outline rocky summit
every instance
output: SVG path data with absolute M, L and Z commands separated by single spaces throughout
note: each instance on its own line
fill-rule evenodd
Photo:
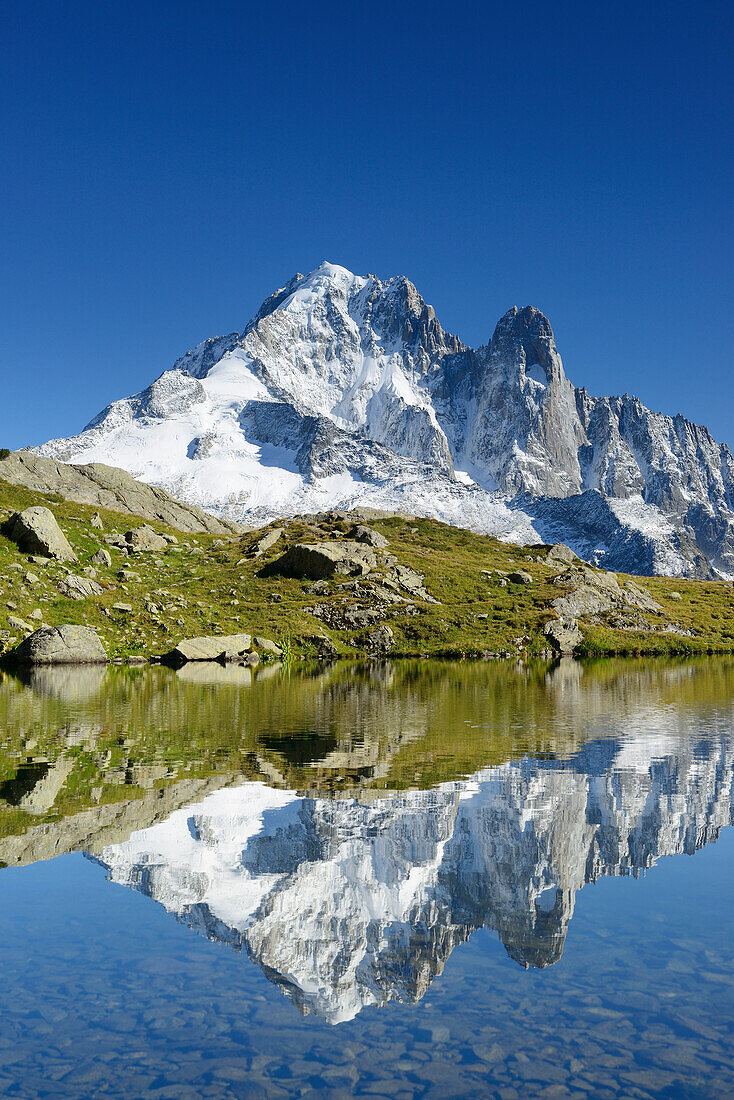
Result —
M 734 579 L 734 458 L 728 447 L 688 420 L 650 411 L 636 397 L 594 397 L 567 379 L 549 320 L 537 309 L 513 307 L 500 319 L 488 344 L 474 350 L 443 330 L 433 310 L 404 276 L 384 282 L 325 263 L 306 276 L 298 275 L 268 298 L 243 330 L 203 341 L 139 394 L 109 404 L 77 437 L 46 442 L 36 453 L 63 462 L 110 463 L 226 520 L 259 525 L 278 518 L 333 508 L 369 507 L 431 517 L 517 543 L 564 542 L 589 562 L 629 573 Z

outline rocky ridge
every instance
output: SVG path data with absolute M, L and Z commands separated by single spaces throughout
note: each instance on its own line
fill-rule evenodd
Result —
M 187 532 L 208 532 L 214 534 L 230 534 L 239 529 L 236 525 L 208 514 L 198 507 L 180 502 L 161 489 L 135 480 L 124 470 L 98 463 L 74 465 L 45 458 L 30 451 L 17 451 L 0 460 L 0 480 L 40 492 L 57 494 L 65 499 L 133 515 Z

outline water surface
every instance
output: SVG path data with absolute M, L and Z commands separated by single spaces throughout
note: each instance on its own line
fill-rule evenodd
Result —
M 422 662 L 251 672 L 224 668 L 52 671 L 0 680 L 0 964 L 0 1093 L 10 1096 L 288 1097 L 293 1096 L 702 1097 L 734 1095 L 734 833 L 734 662 L 616 662 L 585 666 L 454 665 Z

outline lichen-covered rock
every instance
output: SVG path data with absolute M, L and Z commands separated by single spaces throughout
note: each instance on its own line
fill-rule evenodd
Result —
M 661 610 L 660 605 L 643 589 L 632 581 L 627 581 L 624 586 L 620 586 L 617 576 L 613 572 L 595 571 L 582 564 L 580 569 L 571 569 L 566 573 L 555 578 L 555 583 L 568 584 L 576 587 L 568 594 L 553 601 L 552 606 L 561 619 L 571 620 L 590 615 L 596 615 L 616 609 L 624 610 L 632 608 L 658 614 Z
M 319 658 L 323 660 L 327 660 L 337 656 L 338 650 L 332 641 L 324 635 L 314 634 L 307 634 L 302 637 L 302 641 L 314 648 Z
M 104 535 L 104 541 L 109 545 L 119 549 L 127 550 L 127 543 L 124 536 L 118 532 L 111 532 Z
M 76 555 L 52 512 L 44 506 L 33 506 L 11 516 L 6 525 L 6 533 L 20 548 L 30 554 L 36 554 L 62 561 L 77 561 Z
M 562 543 L 559 543 L 552 546 L 548 552 L 547 559 L 550 562 L 556 562 L 567 565 L 571 565 L 575 562 L 579 561 L 578 557 L 569 547 Z
M 394 635 L 392 630 L 388 625 L 383 623 L 378 626 L 366 635 L 363 641 L 363 645 L 366 652 L 372 655 L 381 655 L 389 653 L 394 647 Z
M 108 659 L 104 648 L 95 630 L 86 626 L 78 625 L 64 625 L 57 627 L 43 627 L 29 635 L 19 646 L 8 655 L 8 659 L 18 664 L 31 665 L 106 663 Z
M 598 614 L 611 609 L 615 602 L 612 596 L 589 584 L 581 584 L 578 588 L 568 594 L 553 601 L 551 606 L 562 619 L 572 620 L 583 616 Z
M 253 640 L 253 644 L 256 650 L 263 652 L 271 653 L 276 656 L 282 656 L 282 649 L 273 641 L 267 637 L 259 636 L 255 636 Z
M 91 560 L 96 565 L 111 567 L 112 561 L 109 551 L 104 547 L 100 547 L 98 551 L 93 556 Z
M 397 563 L 393 568 L 393 572 L 398 584 L 413 597 L 418 598 L 431 603 L 439 603 L 426 589 L 424 585 L 425 577 L 409 567 Z
M 18 631 L 24 633 L 32 632 L 33 627 L 24 620 L 14 615 L 8 615 L 7 622 L 9 628 L 14 631 Z

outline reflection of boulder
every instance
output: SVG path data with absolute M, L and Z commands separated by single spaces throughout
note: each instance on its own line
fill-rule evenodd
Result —
M 55 699 L 65 703 L 81 703 L 92 699 L 99 694 L 107 671 L 105 665 L 78 665 L 37 667 L 19 671 L 19 678 L 37 695 Z
M 564 656 L 546 673 L 546 682 L 549 689 L 560 695 L 567 693 L 578 694 L 585 667 L 571 656 Z
M 695 851 L 733 821 L 734 739 L 690 740 L 659 736 L 591 741 L 571 758 L 529 757 L 482 770 L 469 779 L 362 803 L 345 799 L 304 798 L 256 783 L 220 792 L 100 855 L 112 878 L 150 895 L 199 933 L 245 951 L 303 1012 L 315 1011 L 333 1023 L 354 1017 L 363 1007 L 396 999 L 409 1003 L 420 999 L 455 947 L 481 927 L 496 931 L 511 958 L 524 967 L 547 967 L 561 958 L 577 891 L 600 876 L 638 874 L 662 856 Z
M 199 661 L 186 664 L 176 671 L 176 677 L 186 683 L 202 685 L 220 685 L 225 684 L 243 687 L 252 685 L 252 671 L 248 668 L 236 665 L 222 665 L 215 661 Z

